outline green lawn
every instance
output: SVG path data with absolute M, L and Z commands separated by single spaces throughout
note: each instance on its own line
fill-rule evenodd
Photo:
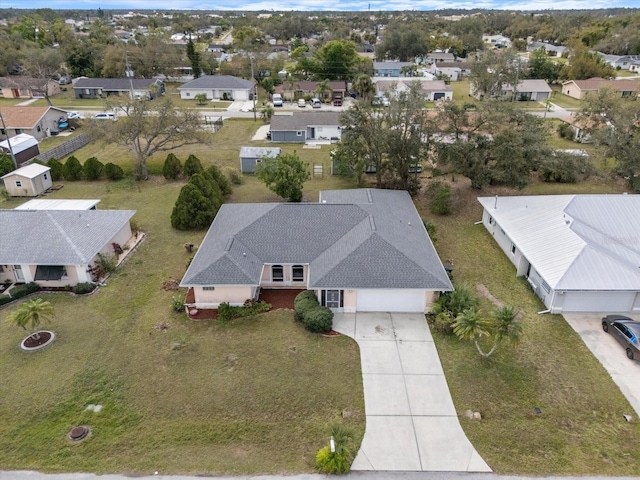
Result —
M 0 107 L 5 106 L 14 106 L 25 101 L 30 100 L 26 98 L 0 98 Z
M 561 85 L 552 85 L 552 95 L 551 102 L 561 107 L 568 109 L 582 109 L 582 101 L 571 97 L 567 95 L 562 94 L 561 89 L 562 89 Z
M 467 79 L 459 81 L 449 83 L 453 91 L 453 101 L 457 104 L 461 105 L 465 104 L 478 104 L 481 102 L 469 94 L 470 88 L 470 81 Z

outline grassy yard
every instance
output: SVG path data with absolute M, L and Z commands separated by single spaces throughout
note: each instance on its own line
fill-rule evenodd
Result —
M 17 346 L 25 333 L 4 321 L 15 306 L 0 310 L 0 379 L 0 465 L 5 469 L 33 469 L 56 472 L 75 471 L 141 473 L 210 473 L 240 474 L 312 472 L 315 452 L 328 442 L 328 425 L 342 421 L 343 410 L 353 415 L 343 422 L 354 429 L 359 440 L 364 432 L 364 410 L 358 346 L 348 338 L 327 339 L 305 332 L 289 311 L 276 311 L 223 326 L 210 322 L 195 322 L 170 311 L 171 297 L 179 292 L 163 291 L 164 280 L 180 279 L 186 268 L 185 242 L 200 243 L 205 232 L 177 232 L 169 226 L 169 214 L 182 183 L 169 183 L 156 177 L 148 182 L 137 183 L 127 180 L 116 183 L 66 182 L 64 189 L 50 196 L 61 198 L 101 198 L 100 208 L 136 209 L 136 220 L 149 237 L 99 293 L 83 298 L 60 295 L 46 295 L 58 312 L 52 328 L 59 337 L 49 349 L 33 354 L 22 353 Z M 93 437 L 80 445 L 70 445 L 64 437 L 71 427 L 81 424 L 92 425 Z M 234 192 L 234 201 L 246 200 L 245 191 L 254 199 L 269 200 L 272 194 L 249 181 Z M 105 407 L 99 414 L 85 411 L 86 405 L 99 403 Z M 0 202 L 0 208 L 12 208 L 21 201 Z M 163 322 L 169 324 L 166 330 L 154 328 Z
M 437 217 L 429 212 L 425 198 L 416 200 L 423 217 L 433 220 L 437 227 L 437 247 L 442 258 L 452 263 L 455 280 L 473 286 L 483 284 L 497 299 L 521 309 L 524 332 L 522 343 L 512 350 L 502 346 L 495 357 L 487 361 L 481 360 L 472 343 L 458 341 L 455 337 L 433 333 L 458 413 L 469 409 L 482 412 L 482 422 L 461 418 L 463 429 L 481 455 L 497 473 L 535 475 L 640 475 L 640 427 L 638 423 L 626 423 L 621 415 L 634 412 L 607 373 L 561 316 L 536 314 L 545 308 L 525 282 L 516 278 L 514 267 L 483 226 L 473 224 L 481 219 L 482 210 L 475 197 L 497 195 L 579 193 L 614 193 L 622 190 L 618 182 L 596 179 L 589 183 L 569 185 L 535 183 L 521 192 L 495 187 L 480 191 L 472 190 L 466 180 L 452 184 L 458 196 L 457 214 L 447 217 Z M 542 415 L 536 415 L 533 407 L 541 407 Z M 491 306 L 485 299 L 484 310 L 489 311 Z
M 570 97 L 561 93 L 562 87 L 561 85 L 552 85 L 552 95 L 551 102 L 561 107 L 568 109 L 582 109 L 582 101 L 571 97 Z
M 469 94 L 470 90 L 470 81 L 467 79 L 459 81 L 449 83 L 453 91 L 453 101 L 457 104 L 461 105 L 466 104 L 478 104 L 481 102 Z

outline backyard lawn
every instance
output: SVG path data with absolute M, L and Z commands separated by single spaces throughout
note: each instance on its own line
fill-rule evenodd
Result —
M 200 244 L 205 232 L 178 232 L 170 228 L 169 215 L 183 182 L 167 182 L 158 175 L 167 153 L 155 155 L 148 164 L 153 177 L 147 182 L 61 182 L 65 187 L 50 196 L 56 198 L 101 198 L 100 208 L 137 209 L 135 220 L 149 237 L 98 293 L 88 297 L 48 295 L 58 312 L 52 328 L 60 337 L 44 351 L 25 355 L 17 348 L 24 332 L 4 321 L 15 305 L 0 311 L 0 465 L 6 469 L 141 473 L 241 474 L 311 472 L 314 453 L 328 441 L 328 426 L 341 421 L 355 430 L 358 444 L 364 430 L 364 406 L 358 346 L 347 338 L 326 339 L 306 333 L 288 311 L 277 311 L 223 325 L 212 322 L 195 322 L 170 311 L 171 298 L 179 292 L 163 290 L 163 281 L 182 278 L 189 257 L 182 246 L 187 242 Z M 483 285 L 495 298 L 520 308 L 524 327 L 523 341 L 513 350 L 503 347 L 489 360 L 481 360 L 472 344 L 433 332 L 457 412 L 481 411 L 482 421 L 461 419 L 462 427 L 480 454 L 498 474 L 640 476 L 640 423 L 626 423 L 621 415 L 634 412 L 615 384 L 561 316 L 536 314 L 544 308 L 525 282 L 515 277 L 515 269 L 482 225 L 473 225 L 482 218 L 477 196 L 566 193 L 618 193 L 625 187 L 604 174 L 579 185 L 534 183 L 522 191 L 493 187 L 478 192 L 459 176 L 453 184 L 449 176 L 438 177 L 451 185 L 457 198 L 455 213 L 445 218 L 431 214 L 424 194 L 415 198 L 418 211 L 437 226 L 436 245 L 442 259 L 453 265 L 454 280 L 474 286 Z M 192 152 L 206 165 L 215 164 L 227 170 L 239 170 L 239 146 L 268 144 L 249 140 L 261 122 L 229 119 L 221 131 L 211 135 L 211 144 L 186 147 L 175 153 L 183 161 Z M 286 152 L 296 151 L 306 162 L 324 165 L 324 175 L 305 183 L 304 201 L 318 201 L 318 190 L 354 187 L 351 181 L 329 175 L 329 146 L 304 150 L 301 145 L 278 145 Z M 132 154 L 121 147 L 93 143 L 74 153 L 81 162 L 92 156 L 118 163 L 131 172 Z M 235 187 L 229 202 L 280 201 L 253 176 L 245 175 L 243 184 Z M 94 435 L 82 444 L 70 445 L 64 437 L 72 426 L 90 424 Z M 0 208 L 12 208 L 22 201 L 0 199 Z M 101 403 L 105 408 L 99 413 L 85 411 L 86 405 Z M 483 309 L 490 310 L 489 300 L 483 300 Z

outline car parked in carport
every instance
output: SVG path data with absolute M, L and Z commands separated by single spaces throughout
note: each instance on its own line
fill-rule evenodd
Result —
M 640 360 L 640 323 L 626 316 L 620 315 L 609 315 L 602 318 L 602 327 L 604 331 L 611 334 L 625 349 L 627 357 L 632 360 Z

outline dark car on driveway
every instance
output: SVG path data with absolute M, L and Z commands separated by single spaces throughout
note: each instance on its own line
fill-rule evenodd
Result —
M 609 315 L 602 318 L 602 327 L 604 331 L 614 336 L 619 343 L 625 348 L 627 357 L 632 360 L 640 360 L 640 323 L 626 316 L 620 315 Z

